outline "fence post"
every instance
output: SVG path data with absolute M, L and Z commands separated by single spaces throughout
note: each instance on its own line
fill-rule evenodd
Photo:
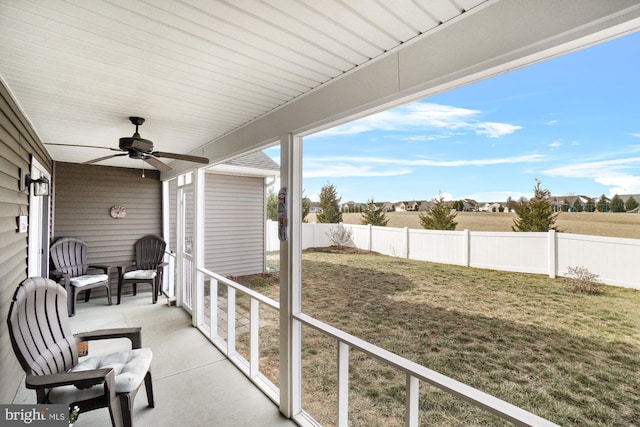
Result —
M 548 234 L 549 238 L 548 240 L 549 254 L 549 259 L 548 266 L 549 270 L 548 272 L 550 278 L 556 278 L 557 270 L 557 234 L 555 230 L 549 230 Z
M 369 224 L 367 226 L 367 231 L 368 231 L 367 235 L 368 235 L 367 249 L 370 253 L 372 249 L 372 226 L 373 225 Z
M 404 253 L 405 251 L 404 257 L 408 259 L 410 255 L 409 240 L 410 242 L 409 235 L 409 229 L 408 227 L 404 227 Z
M 468 267 L 470 266 L 470 230 L 468 229 L 464 229 L 463 232 L 463 238 L 462 249 L 463 251 L 462 256 L 463 266 Z

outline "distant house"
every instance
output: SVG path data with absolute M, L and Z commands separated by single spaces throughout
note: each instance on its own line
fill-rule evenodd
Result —
M 382 208 L 383 212 L 393 212 L 394 210 L 394 206 L 392 203 L 388 202 L 376 202 L 375 204 L 378 209 Z
M 499 202 L 489 202 L 481 205 L 478 209 L 478 211 L 485 212 L 499 212 L 503 205 Z
M 319 203 L 320 202 L 310 202 L 310 208 L 309 213 L 313 213 L 315 214 L 320 213 L 322 212 L 322 208 L 320 208 Z
M 429 211 L 432 209 L 434 202 L 432 201 L 421 201 L 419 207 L 418 206 L 418 211 L 425 212 L 425 211 Z
M 405 201 L 404 203 L 406 212 L 407 211 L 418 211 L 420 204 L 418 201 L 413 200 L 411 201 Z
M 394 202 L 393 207 L 394 205 L 394 210 L 397 212 L 402 212 L 406 211 L 406 207 L 404 202 L 400 201 L 401 202 Z

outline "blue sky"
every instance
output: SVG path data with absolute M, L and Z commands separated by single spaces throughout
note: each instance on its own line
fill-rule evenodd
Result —
M 422 200 L 441 194 L 447 199 L 471 198 L 481 202 L 531 197 L 536 178 L 555 195 L 583 194 L 594 197 L 640 193 L 640 36 L 639 32 L 383 112 L 304 138 L 303 187 L 310 198 L 316 200 L 322 186 L 328 183 L 334 184 L 343 201 L 365 201 L 372 197 L 377 201 Z M 267 150 L 268 155 L 279 156 L 278 150 Z

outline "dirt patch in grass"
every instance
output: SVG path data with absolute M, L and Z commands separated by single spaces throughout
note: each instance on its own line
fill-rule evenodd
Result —
M 606 286 L 601 296 L 577 295 L 566 291 L 562 282 L 541 276 L 451 266 L 376 255 L 304 251 L 302 264 L 304 312 L 347 332 L 564 426 L 637 426 L 640 416 L 640 291 Z M 403 425 L 404 409 L 404 375 L 352 349 L 350 356 L 350 426 Z M 335 425 L 336 342 L 303 326 L 303 408 L 324 425 Z M 437 426 L 502 425 L 501 421 L 425 384 L 420 384 L 420 423 Z M 269 284 L 258 281 L 260 292 L 277 300 L 280 291 L 275 277 L 269 277 Z M 277 366 L 277 338 L 274 334 L 268 348 L 272 349 L 270 356 L 261 356 L 261 363 Z M 240 282 L 252 287 L 250 278 L 239 278 Z M 270 318 L 260 319 L 266 322 L 277 322 L 277 314 Z

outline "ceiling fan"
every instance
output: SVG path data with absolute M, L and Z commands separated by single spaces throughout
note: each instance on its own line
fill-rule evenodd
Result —
M 138 127 L 144 123 L 145 119 L 141 117 L 129 117 L 129 119 L 136 128 L 135 133 L 130 137 L 123 137 L 119 139 L 119 148 L 101 147 L 83 145 L 63 144 L 58 144 L 52 143 L 46 145 L 61 146 L 66 146 L 96 148 L 101 148 L 121 152 L 121 153 L 106 156 L 83 162 L 85 164 L 92 164 L 115 157 L 128 155 L 131 159 L 139 159 L 144 161 L 161 171 L 170 171 L 172 168 L 157 158 L 168 158 L 206 164 L 209 164 L 209 159 L 204 157 L 157 151 L 153 151 L 153 145 L 152 141 L 142 138 L 138 131 Z

